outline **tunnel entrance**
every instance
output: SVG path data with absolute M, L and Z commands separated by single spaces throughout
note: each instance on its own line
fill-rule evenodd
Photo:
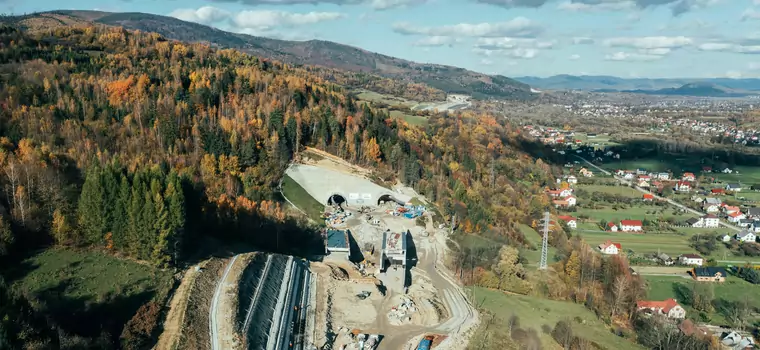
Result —
M 341 195 L 337 194 L 334 194 L 329 197 L 327 204 L 333 206 L 337 206 L 341 207 L 346 203 L 346 199 Z
M 386 195 L 381 195 L 378 199 L 378 203 L 377 201 L 378 206 L 384 203 L 392 202 L 401 205 L 405 205 L 405 204 L 389 194 L 384 194 Z

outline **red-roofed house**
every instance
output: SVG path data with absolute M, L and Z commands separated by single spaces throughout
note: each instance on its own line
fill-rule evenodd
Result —
M 637 309 L 640 313 L 642 311 L 651 313 L 652 314 L 658 314 L 667 316 L 668 318 L 677 319 L 681 319 L 685 318 L 685 310 L 679 305 L 675 299 L 670 298 L 664 301 L 637 301 Z
M 622 249 L 622 247 L 620 243 L 614 243 L 609 240 L 604 243 L 599 245 L 598 248 L 599 249 L 601 253 L 609 255 L 617 255 Z
M 730 214 L 728 214 L 727 220 L 732 223 L 739 223 L 741 220 L 746 218 L 745 214 L 744 214 L 739 211 L 735 211 Z
M 571 216 L 558 216 L 558 219 L 564 221 L 567 225 L 569 228 L 573 229 L 577 228 L 577 219 Z
M 695 181 L 696 179 L 695 175 L 694 174 L 690 172 L 687 172 L 682 175 L 682 180 L 685 181 Z
M 643 201 L 653 201 L 655 197 L 654 196 L 653 194 L 644 194 L 643 197 Z
M 717 195 L 722 195 L 726 193 L 725 189 L 721 188 L 713 188 L 712 190 L 711 188 L 711 193 Z
M 606 226 L 606 230 L 612 232 L 616 232 L 618 231 L 618 227 L 615 223 L 611 222 L 607 222 L 609 223 Z
M 553 203 L 557 208 L 561 207 L 568 208 L 576 205 L 576 198 L 573 196 L 569 196 L 559 200 L 554 200 Z
M 621 220 L 620 225 L 620 230 L 623 232 L 639 232 L 643 231 L 643 226 L 642 221 L 638 220 Z
M 710 166 L 704 166 L 702 169 L 703 172 L 707 172 L 708 173 L 712 172 L 712 167 Z

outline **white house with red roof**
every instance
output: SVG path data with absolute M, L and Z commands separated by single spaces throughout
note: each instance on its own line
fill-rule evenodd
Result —
M 620 231 L 625 232 L 639 232 L 643 231 L 643 224 L 641 220 L 621 220 L 620 225 Z
M 685 309 L 679 305 L 675 299 L 670 298 L 664 301 L 637 301 L 637 311 L 642 312 L 647 312 L 656 315 L 663 315 L 672 319 L 681 319 L 685 318 Z
M 606 226 L 606 231 L 613 232 L 617 232 L 618 230 L 618 226 L 613 222 L 608 222 Z
M 601 253 L 608 255 L 616 255 L 620 253 L 621 250 L 622 252 L 622 247 L 620 243 L 614 243 L 609 240 L 599 245 L 598 248 Z
M 708 228 L 715 228 L 719 227 L 720 222 L 718 217 L 716 215 L 712 214 L 708 214 L 701 217 L 702 221 L 703 221 L 704 225 L 703 227 Z
M 735 211 L 730 214 L 728 214 L 727 220 L 732 223 L 736 224 L 740 222 L 741 220 L 746 218 L 745 214 L 744 214 L 739 211 Z
M 558 216 L 558 219 L 565 222 L 569 228 L 574 229 L 578 228 L 577 227 L 577 219 L 571 216 L 564 215 L 562 216 Z
M 569 196 L 561 199 L 554 200 L 553 203 L 557 208 L 563 207 L 564 208 L 568 208 L 576 205 L 577 199 L 573 196 Z
M 651 194 L 647 193 L 648 194 L 643 194 L 643 196 L 642 200 L 645 201 L 653 201 L 655 197 L 653 196 L 655 195 Z
M 675 191 L 683 192 L 687 192 L 691 191 L 692 187 L 691 183 L 686 181 L 678 181 L 675 187 Z
M 688 182 L 691 181 L 695 181 L 696 179 L 696 178 L 694 174 L 690 172 L 685 172 L 682 176 L 681 180 L 684 181 Z

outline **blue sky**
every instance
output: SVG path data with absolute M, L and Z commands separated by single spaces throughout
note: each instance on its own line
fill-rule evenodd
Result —
M 518 76 L 528 75 L 545 76 L 560 74 L 613 75 L 623 77 L 760 77 L 760 0 L 181 0 L 72 0 L 65 2 L 46 0 L 0 0 L 0 12 L 21 13 L 61 9 L 145 12 L 171 16 L 214 26 L 224 30 L 291 40 L 321 39 L 352 45 L 368 50 L 415 61 L 453 65 L 481 72 Z

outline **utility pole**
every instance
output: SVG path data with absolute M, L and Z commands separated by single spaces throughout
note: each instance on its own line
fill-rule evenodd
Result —
M 539 265 L 539 270 L 547 270 L 548 241 L 548 237 L 550 228 L 550 212 L 546 211 L 544 214 L 544 217 L 542 221 L 543 228 L 542 247 L 541 257 Z

